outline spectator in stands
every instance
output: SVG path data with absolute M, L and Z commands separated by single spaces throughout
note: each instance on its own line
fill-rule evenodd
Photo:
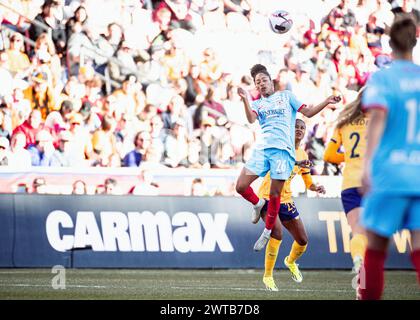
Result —
M 25 148 L 29 147 L 30 145 L 34 145 L 36 140 L 35 139 L 36 135 L 43 127 L 42 119 L 41 115 L 41 111 L 37 109 L 35 109 L 29 114 L 29 119 L 25 120 L 23 124 L 15 128 L 14 132 L 13 130 L 13 135 L 17 134 L 18 133 L 22 133 L 25 135 L 26 139 L 26 143 Z
M 161 115 L 164 126 L 165 129 L 170 130 L 178 120 L 180 120 L 186 124 L 187 120 L 185 116 L 186 114 L 186 108 L 184 100 L 181 96 L 177 95 L 176 95 L 171 98 L 171 99 L 168 106 L 166 111 L 161 114 L 163 115 Z
M 24 95 L 25 99 L 29 100 L 31 104 L 32 109 L 38 109 L 41 111 L 42 117 L 45 120 L 47 116 L 51 111 L 56 110 L 56 100 L 54 92 L 52 88 L 49 84 L 48 76 L 45 72 L 37 71 L 31 76 L 32 84 L 24 91 Z
M 141 131 L 143 132 L 139 132 L 135 135 L 134 142 L 135 149 L 128 153 L 124 158 L 122 164 L 125 167 L 136 167 L 140 166 L 141 163 L 144 158 L 146 151 L 150 145 L 150 134 L 146 131 Z
M 195 27 L 192 20 L 192 17 L 189 11 L 190 4 L 188 2 L 180 0 L 165 0 L 160 2 L 156 6 L 156 11 L 157 11 L 163 8 L 167 8 L 170 10 L 171 14 L 170 27 L 174 29 L 180 28 L 185 29 L 189 31 L 195 31 Z
M 157 152 L 156 156 L 158 157 L 159 161 L 161 160 L 164 152 L 164 146 L 163 142 L 165 141 L 167 135 L 167 131 L 164 129 L 164 125 L 162 119 L 159 115 L 154 115 L 150 120 L 151 132 L 150 130 L 151 140 L 151 145 L 154 149 L 155 152 Z
M 82 27 L 86 25 L 88 17 L 86 9 L 84 6 L 80 5 L 74 12 L 74 16 L 67 20 L 65 27 L 66 37 L 68 39 L 70 38 L 73 32 L 73 26 L 77 23 L 81 25 Z
M 12 136 L 11 143 L 11 149 L 8 156 L 9 160 L 9 166 L 16 168 L 31 168 L 31 155 L 28 150 L 25 149 L 26 140 L 26 136 L 22 132 L 18 132 Z
M 69 167 L 71 163 L 71 161 L 69 153 L 69 148 L 72 137 L 72 134 L 68 131 L 61 131 L 58 136 L 59 143 L 57 149 L 55 149 L 51 157 L 51 162 L 50 166 L 59 167 Z
M 202 118 L 209 117 L 210 117 L 216 120 L 223 116 L 226 116 L 226 113 L 222 104 L 220 101 L 217 91 L 214 88 L 210 87 L 201 108 L 197 108 L 197 112 L 202 112 Z
M 393 2 L 392 0 L 394 7 L 393 5 L 392 11 L 395 15 L 402 14 L 411 14 L 417 23 L 418 25 L 420 22 L 420 9 L 417 4 L 417 7 L 416 4 L 416 0 L 394 0 Z
M 95 189 L 95 194 L 105 194 L 105 186 L 102 184 L 98 185 L 97 185 Z
M 180 46 L 180 45 L 171 41 L 169 49 L 166 52 L 162 60 L 162 63 L 166 70 L 165 71 L 168 77 L 168 81 L 175 81 L 183 78 L 187 75 L 189 71 L 190 61 L 184 50 Z
M 69 143 L 69 156 L 71 160 L 71 166 L 86 166 L 87 164 L 86 160 L 92 159 L 93 155 L 93 150 L 92 145 L 91 138 L 89 134 L 84 127 L 83 118 L 80 113 L 73 113 L 70 119 L 70 131 L 72 135 L 71 141 Z
M 72 114 L 73 110 L 73 103 L 69 100 L 64 100 L 61 104 L 59 111 L 54 111 L 50 112 L 45 121 L 45 126 L 52 129 L 57 132 L 68 129 L 70 128 L 69 120 Z
M 378 21 L 378 16 L 374 13 L 372 13 L 369 17 L 368 24 L 367 22 L 366 29 L 366 34 L 367 38 L 368 46 L 374 55 L 380 54 L 382 47 L 381 37 L 385 34 L 385 26 L 382 22 Z
M 6 50 L 0 50 L 0 83 L 2 84 L 0 87 L 0 99 L 5 100 L 3 101 L 9 100 L 10 102 L 13 92 L 13 78 L 10 71 L 9 70 L 9 56 Z
M 108 66 L 110 77 L 114 80 L 120 82 L 124 81 L 129 75 L 133 74 L 137 74 L 138 68 L 136 63 L 133 49 L 131 44 L 126 40 L 121 40 L 120 45 L 116 48 L 115 58 L 118 62 L 114 60 L 110 60 Z
M 222 68 L 221 63 L 218 58 L 214 49 L 210 48 L 206 48 L 203 53 L 203 58 L 200 64 L 200 74 L 199 78 L 206 83 L 212 84 L 218 80 L 222 75 Z
M 139 182 L 131 189 L 129 193 L 135 195 L 151 196 L 155 196 L 159 195 L 159 186 L 155 181 L 154 183 L 153 178 L 149 171 L 146 171 L 142 170 L 139 177 Z
M 216 160 L 218 146 L 219 142 L 215 135 L 217 134 L 216 121 L 213 119 L 215 118 L 207 117 L 202 120 L 200 134 L 201 147 L 200 156 L 200 162 L 204 168 L 210 168 L 212 165 L 217 163 L 217 158 Z
M 115 161 L 115 157 L 118 156 L 116 146 L 116 137 L 114 133 L 116 124 L 114 118 L 107 115 L 102 119 L 101 129 L 97 130 L 93 133 L 92 140 L 92 145 L 95 156 L 97 160 L 97 165 L 104 166 L 114 166 L 112 161 Z
M 72 194 L 75 195 L 82 195 L 87 194 L 87 187 L 85 182 L 81 180 L 77 180 L 73 183 L 72 188 Z
M 0 109 L 0 137 L 4 137 L 8 139 L 10 142 L 11 135 L 9 130 L 7 129 L 10 127 L 6 120 L 8 120 L 6 114 L 4 110 Z
M 97 53 L 98 49 L 94 41 L 91 37 L 87 25 L 83 25 L 76 21 L 72 28 L 73 31 L 67 43 L 67 62 L 69 66 L 69 71 L 71 75 L 78 76 L 81 71 L 80 69 L 88 66 L 93 67 L 97 61 L 103 62 L 102 54 Z
M 191 188 L 191 196 L 204 196 L 208 195 L 208 191 L 201 178 L 196 178 L 192 181 Z
M 351 8 L 350 7 L 349 0 L 341 0 L 339 6 L 338 4 L 337 8 L 340 9 L 343 15 L 343 27 L 354 27 L 357 22 L 356 23 L 356 18 L 355 14 Z
M 19 33 L 13 33 L 10 38 L 10 48 L 6 50 L 8 57 L 8 68 L 12 75 L 13 76 L 21 73 L 25 73 L 30 67 L 30 61 L 27 55 L 24 51 L 24 40 L 23 36 Z
M 120 194 L 118 188 L 117 184 L 117 180 L 116 180 L 112 178 L 107 178 L 104 183 L 104 194 L 111 195 L 113 195 Z
M 207 84 L 199 78 L 200 72 L 200 65 L 194 62 L 191 62 L 189 72 L 185 78 L 187 82 L 187 89 L 185 98 L 185 102 L 187 106 L 196 105 L 203 102 L 205 96 L 207 91 Z
M 18 183 L 14 188 L 15 193 L 23 193 L 25 194 L 30 192 L 29 187 L 26 183 Z
M 126 114 L 124 115 L 134 116 L 138 114 L 141 106 L 141 102 L 136 91 L 137 87 L 136 86 L 136 82 L 137 80 L 135 75 L 131 74 L 126 76 L 122 83 L 121 89 L 116 89 L 112 94 L 115 98 L 117 105 L 121 106 L 121 113 Z
M 33 54 L 32 60 L 33 64 L 35 59 L 38 62 L 37 67 L 37 71 L 46 72 L 49 85 L 53 88 L 58 88 L 58 90 L 61 90 L 63 86 L 61 79 L 62 77 L 62 70 L 60 58 L 57 54 L 53 41 L 47 33 L 43 33 L 39 35 L 36 41 Z
M 31 160 L 32 166 L 52 166 L 52 156 L 55 150 L 54 148 L 51 133 L 46 130 L 42 130 L 37 133 L 36 138 L 35 145 L 30 146 L 28 149 L 31 155 Z
M 46 194 L 47 192 L 47 187 L 46 180 L 42 177 L 38 177 L 33 180 L 32 187 L 32 193 L 39 194 Z
M 10 161 L 9 158 L 9 141 L 6 137 L 2 136 L 0 138 L 0 166 L 8 166 Z
M 172 125 L 173 126 L 165 140 L 165 145 L 164 164 L 170 167 L 175 168 L 180 166 L 187 167 L 188 165 L 188 147 L 187 132 L 185 126 L 185 122 L 180 119 Z
M 64 27 L 58 19 L 56 18 L 55 13 L 60 4 L 58 1 L 52 0 L 45 0 L 43 6 L 42 4 L 41 13 L 36 16 L 34 20 L 35 20 L 45 25 L 49 28 L 51 28 L 52 39 L 56 46 L 58 53 L 61 54 L 63 53 L 66 46 L 66 35 Z M 36 24 L 32 24 L 29 31 L 30 38 L 35 42 L 40 35 L 41 34 L 47 31 L 42 27 Z

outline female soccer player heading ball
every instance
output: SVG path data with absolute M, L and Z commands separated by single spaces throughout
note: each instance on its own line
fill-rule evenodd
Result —
M 251 123 L 258 119 L 262 132 L 261 139 L 257 143 L 251 157 L 241 172 L 236 185 L 236 191 L 254 205 L 253 222 L 256 223 L 259 219 L 261 210 L 265 203 L 265 199 L 259 199 L 250 186 L 258 177 L 264 177 L 270 170 L 271 178 L 270 194 L 264 230 L 254 246 L 254 251 L 259 251 L 264 248 L 268 241 L 276 220 L 280 206 L 280 196 L 285 182 L 289 177 L 295 164 L 295 127 L 296 113 L 300 112 L 307 117 L 313 117 L 331 103 L 336 104 L 342 99 L 338 96 L 331 96 L 317 106 L 309 106 L 300 102 L 293 93 L 287 90 L 275 92 L 271 77 L 265 66 L 257 64 L 250 69 L 256 88 L 261 95 L 259 99 L 250 103 L 247 92 L 243 88 L 238 88 L 238 92 L 244 104 L 247 119 Z

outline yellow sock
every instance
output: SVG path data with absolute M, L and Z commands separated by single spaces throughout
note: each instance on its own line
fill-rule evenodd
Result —
M 307 244 L 303 246 L 299 245 L 296 241 L 294 241 L 289 255 L 287 261 L 289 263 L 293 263 L 302 256 L 305 251 L 306 251 L 307 245 Z
M 266 247 L 265 258 L 265 270 L 264 277 L 271 277 L 273 276 L 273 272 L 277 257 L 278 253 L 282 240 L 279 240 L 271 237 Z
M 353 261 L 356 256 L 359 256 L 363 258 L 364 258 L 365 251 L 367 246 L 367 238 L 365 235 L 361 234 L 355 234 L 350 241 L 350 251 Z

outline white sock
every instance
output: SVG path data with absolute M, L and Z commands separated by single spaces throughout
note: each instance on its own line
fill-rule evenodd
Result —
M 263 203 L 263 199 L 259 199 L 259 202 L 258 200 L 257 204 L 254 205 L 254 207 L 260 207 Z

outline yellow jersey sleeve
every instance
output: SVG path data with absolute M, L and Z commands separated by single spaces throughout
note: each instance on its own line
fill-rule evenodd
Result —
M 334 131 L 333 135 L 326 148 L 324 154 L 324 161 L 336 164 L 339 164 L 345 161 L 345 158 L 344 153 L 342 153 L 338 151 L 342 143 L 342 139 L 341 130 L 337 128 Z

